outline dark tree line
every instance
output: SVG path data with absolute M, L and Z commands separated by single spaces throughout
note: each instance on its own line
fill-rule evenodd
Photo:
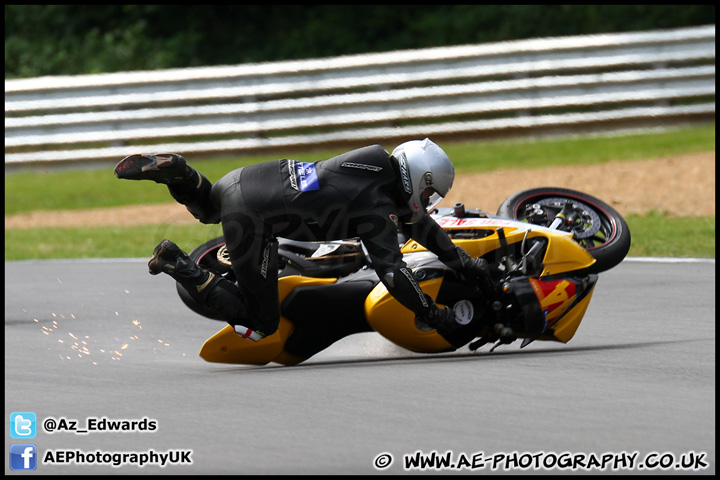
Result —
M 348 54 L 487 42 L 537 37 L 633 31 L 715 24 L 715 7 L 711 5 L 338 5 L 5 5 L 5 78 L 160 69 L 334 56 Z

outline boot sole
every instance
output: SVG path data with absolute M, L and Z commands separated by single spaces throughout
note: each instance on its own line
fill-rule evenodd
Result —
M 164 239 L 155 249 L 151 258 L 148 263 L 149 273 L 152 275 L 157 275 L 164 272 L 160 263 L 162 259 L 163 254 L 167 252 L 174 246 Z
M 177 175 L 170 174 L 172 170 L 179 169 L 184 166 L 177 158 L 170 155 L 142 155 L 136 154 L 127 157 L 118 163 L 114 170 L 115 176 L 120 179 L 141 180 L 150 180 L 165 183 Z

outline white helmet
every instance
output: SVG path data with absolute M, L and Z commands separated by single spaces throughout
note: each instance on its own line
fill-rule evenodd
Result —
M 446 196 L 454 182 L 454 167 L 446 153 L 437 145 L 427 138 L 423 140 L 415 140 L 406 142 L 398 146 L 393 150 L 392 155 L 398 162 L 401 174 L 402 188 L 409 198 L 408 203 L 412 212 L 410 223 L 416 222 L 423 216 L 425 212 L 430 210 Z

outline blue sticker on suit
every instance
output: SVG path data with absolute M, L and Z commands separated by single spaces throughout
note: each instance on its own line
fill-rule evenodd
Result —
M 319 190 L 319 185 L 316 168 L 314 163 L 306 162 L 300 162 L 291 160 L 288 162 L 291 186 L 295 189 L 303 192 L 310 191 Z

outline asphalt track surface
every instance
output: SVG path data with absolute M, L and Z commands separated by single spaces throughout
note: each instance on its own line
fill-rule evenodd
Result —
M 533 469 L 539 464 L 561 466 L 561 459 L 574 458 L 591 468 L 594 456 L 608 468 L 634 466 L 618 473 L 715 473 L 715 261 L 681 262 L 652 262 L 630 259 L 602 275 L 583 323 L 569 344 L 537 342 L 521 350 L 518 342 L 489 353 L 489 345 L 472 354 L 466 349 L 443 355 L 411 354 L 371 333 L 345 338 L 298 367 L 207 364 L 196 354 L 203 342 L 223 325 L 190 312 L 179 300 L 170 277 L 147 275 L 146 260 L 5 262 L 5 455 L 14 443 L 35 443 L 39 459 L 35 472 L 12 471 L 6 462 L 5 474 L 329 474 L 417 473 L 422 470 L 406 470 L 405 459 L 415 454 L 450 454 L 452 467 L 426 471 L 432 473 L 600 473 L 598 469 Z M 45 432 L 47 419 L 79 429 L 89 428 L 92 419 L 154 421 L 156 430 L 128 432 L 91 431 L 85 434 L 68 431 Z M 190 452 L 186 465 L 111 466 L 119 452 L 149 453 Z M 11 412 L 35 412 L 38 432 L 34 439 L 14 439 L 9 436 Z M 48 454 L 57 462 L 63 451 L 84 452 L 86 461 L 95 458 L 102 464 L 49 464 Z M 681 461 L 708 465 L 699 471 L 674 468 Z M 671 463 L 670 469 L 648 469 L 660 460 Z

